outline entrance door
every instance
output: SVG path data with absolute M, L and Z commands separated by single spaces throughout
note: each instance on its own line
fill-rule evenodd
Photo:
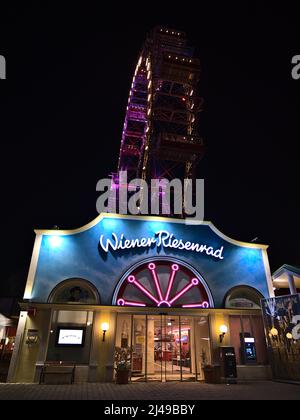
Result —
M 118 314 L 116 341 L 116 347 L 125 346 L 131 347 L 131 381 L 181 381 L 202 380 L 203 376 L 202 369 L 203 363 L 209 363 L 210 357 L 210 344 L 208 324 L 208 320 L 206 316 L 200 317 L 195 317 L 164 315 L 132 315 Z
M 174 316 L 170 315 L 148 316 L 148 327 L 152 329 L 148 331 L 148 354 L 151 358 L 151 352 L 154 352 L 154 369 L 147 371 L 147 381 L 185 381 L 196 380 L 197 373 L 196 368 L 194 338 L 194 321 L 192 317 Z
M 160 316 L 148 316 L 153 323 L 153 335 L 151 330 L 150 332 L 148 342 L 149 354 L 154 353 L 154 371 L 147 371 L 147 381 L 156 381 L 181 380 L 180 347 L 181 349 L 180 340 L 180 335 L 179 316 L 158 315 Z M 151 342 L 150 337 L 154 337 Z

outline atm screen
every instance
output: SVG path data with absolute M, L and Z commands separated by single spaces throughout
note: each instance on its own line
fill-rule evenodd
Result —
M 240 350 L 242 364 L 253 363 L 257 362 L 257 356 L 256 352 L 255 339 L 249 332 L 243 332 L 245 333 L 240 333 L 240 341 L 241 345 Z
M 253 344 L 254 343 L 245 343 L 245 346 L 246 356 L 248 360 L 255 360 L 256 358 L 256 353 L 255 348 Z

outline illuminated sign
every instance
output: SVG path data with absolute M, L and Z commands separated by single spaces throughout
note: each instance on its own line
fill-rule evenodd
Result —
M 200 285 L 199 279 L 195 277 L 191 278 L 187 285 L 183 287 L 179 292 L 176 287 L 176 291 L 171 293 L 173 287 L 175 277 L 180 268 L 178 264 L 172 264 L 168 282 L 165 293 L 164 294 L 160 282 L 160 278 L 156 270 L 157 268 L 155 263 L 151 262 L 146 266 L 151 273 L 151 277 L 155 286 L 155 293 L 152 292 L 148 289 L 132 274 L 127 277 L 127 283 L 128 283 L 140 291 L 141 296 L 145 296 L 151 300 L 153 305 L 159 307 L 170 307 L 174 306 L 174 303 L 187 293 L 190 289 Z M 117 298 L 116 302 L 118 306 L 126 306 L 143 307 L 148 306 L 142 301 L 136 301 L 129 300 L 123 296 Z M 183 308 L 209 308 L 209 302 L 205 300 L 195 303 L 183 304 L 178 304 Z M 170 299 L 170 293 L 173 296 Z
M 254 343 L 255 341 L 256 340 L 252 337 L 247 337 L 245 338 L 244 339 L 245 343 Z
M 172 248 L 174 249 L 191 251 L 205 254 L 216 258 L 222 260 L 224 259 L 223 255 L 223 245 L 220 249 L 215 249 L 211 246 L 204 244 L 195 243 L 187 241 L 185 242 L 181 239 L 176 239 L 174 235 L 164 230 L 155 232 L 154 237 L 146 237 L 131 239 L 126 239 L 122 233 L 118 238 L 118 234 L 112 233 L 112 239 L 105 238 L 101 234 L 99 243 L 102 250 L 105 252 L 130 249 L 139 248 L 150 248 L 156 246 L 156 248 Z
M 83 344 L 84 334 L 84 330 L 79 328 L 77 329 L 66 329 L 60 328 L 58 332 L 58 336 L 57 343 L 59 345 L 77 345 L 81 346 Z

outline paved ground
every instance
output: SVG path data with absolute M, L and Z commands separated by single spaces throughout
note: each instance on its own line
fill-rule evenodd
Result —
M 156 383 L 137 383 L 125 385 L 118 385 L 111 383 L 91 383 L 67 385 L 47 385 L 25 384 L 0 384 L 0 400 L 16 400 L 20 399 L 25 400 L 74 400 L 86 400 L 90 399 L 107 400 L 186 400 L 241 399 L 254 399 L 275 400 L 280 399 L 293 400 L 300 400 L 300 386 L 290 384 L 267 381 L 255 382 L 241 383 L 233 385 L 219 384 L 209 384 L 193 382 L 184 383 L 180 382 Z

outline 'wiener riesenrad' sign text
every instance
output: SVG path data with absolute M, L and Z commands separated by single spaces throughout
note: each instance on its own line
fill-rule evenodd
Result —
M 170 248 L 195 252 L 200 253 L 205 253 L 206 255 L 214 257 L 221 260 L 223 259 L 223 246 L 217 249 L 209 245 L 191 242 L 180 239 L 176 239 L 175 236 L 167 231 L 162 230 L 155 232 L 154 237 L 146 237 L 131 239 L 126 239 L 123 233 L 118 236 L 115 232 L 111 234 L 112 238 L 106 238 L 101 234 L 99 244 L 101 249 L 106 253 L 121 250 L 140 248 L 151 248 L 156 247 L 157 249 L 162 248 Z

